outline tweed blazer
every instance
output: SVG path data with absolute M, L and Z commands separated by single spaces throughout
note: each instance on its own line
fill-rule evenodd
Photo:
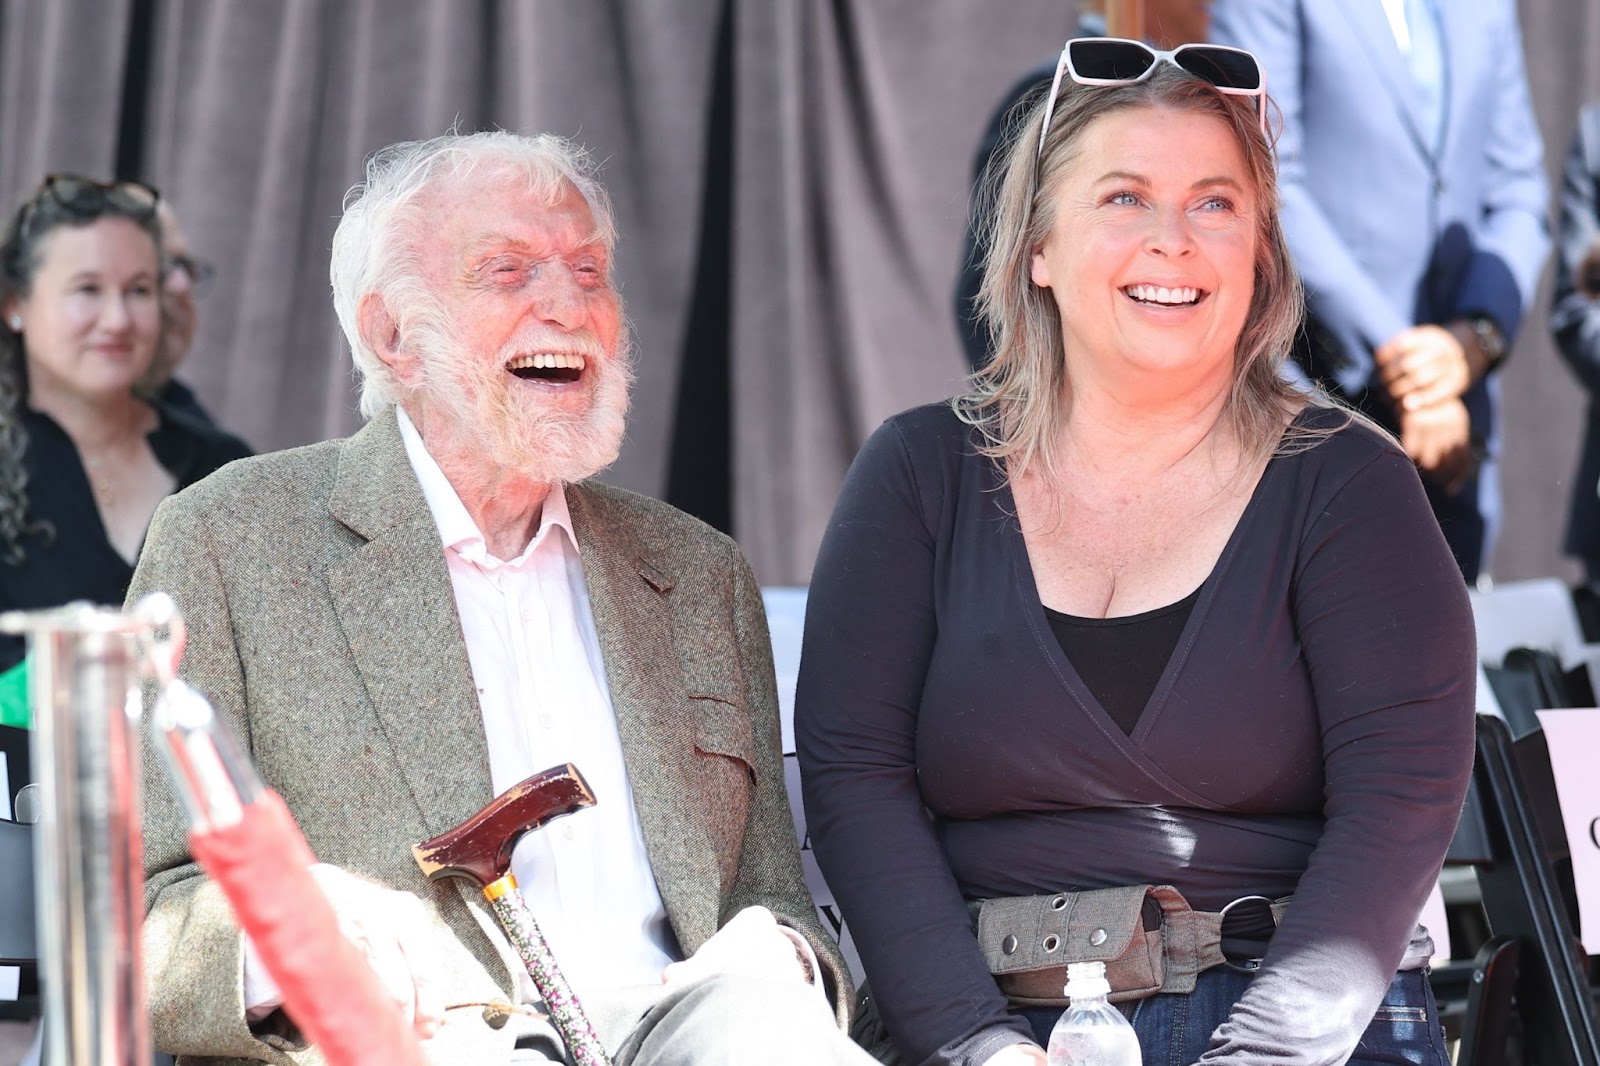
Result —
M 189 626 L 181 675 L 209 699 L 293 812 L 319 860 L 422 898 L 433 918 L 449 1003 L 481 1002 L 511 994 L 521 965 L 472 886 L 423 879 L 409 846 L 455 826 L 493 798 L 485 734 L 440 537 L 407 458 L 392 410 L 349 438 L 239 461 L 163 503 L 154 517 L 129 596 L 164 590 L 173 595 Z M 635 803 L 649 857 L 676 939 L 690 954 L 738 910 L 759 903 L 805 934 L 819 956 L 843 1026 L 848 1024 L 849 977 L 835 945 L 822 929 L 804 884 L 785 788 L 771 652 L 759 588 L 733 541 L 663 503 L 591 482 L 568 488 L 569 505 Z M 142 940 L 156 1046 L 194 1061 L 321 1062 L 289 1034 L 254 1035 L 244 1022 L 241 941 L 225 900 L 187 855 L 184 818 L 158 759 L 148 752 L 144 769 L 146 918 Z M 512 1035 L 489 1028 L 477 1010 L 451 1010 L 428 1051 L 435 1064 L 506 1062 Z

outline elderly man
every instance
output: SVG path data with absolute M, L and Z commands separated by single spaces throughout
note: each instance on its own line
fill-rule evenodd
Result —
M 334 305 L 361 374 L 365 427 L 353 437 L 238 463 L 162 506 L 150 530 L 131 596 L 166 589 L 189 620 L 184 676 L 211 699 L 292 809 L 319 859 L 317 878 L 440 1065 L 568 1060 L 553 1029 L 528 1009 L 499 1030 L 486 1023 L 483 1004 L 507 998 L 536 1007 L 536 993 L 475 892 L 423 880 L 408 848 L 453 826 L 530 773 L 570 760 L 586 774 L 599 803 L 521 840 L 511 866 L 568 977 L 619 1064 L 870 1062 L 845 1037 L 849 978 L 805 891 L 783 785 L 773 671 L 758 587 L 732 541 L 666 505 L 588 481 L 619 453 L 630 382 L 628 333 L 612 275 L 613 225 L 608 203 L 577 149 L 558 138 L 488 133 L 396 145 L 375 155 L 333 238 Z M 182 1056 L 313 1063 L 218 893 L 185 854 L 182 817 L 154 773 L 147 784 L 145 949 L 157 1046 Z

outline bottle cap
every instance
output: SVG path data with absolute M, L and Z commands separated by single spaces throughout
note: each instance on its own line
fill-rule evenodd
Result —
M 1110 996 L 1111 988 L 1105 976 L 1105 966 L 1102 961 L 1072 963 L 1068 964 L 1068 982 L 1064 989 L 1065 996 L 1074 1003 L 1086 998 Z

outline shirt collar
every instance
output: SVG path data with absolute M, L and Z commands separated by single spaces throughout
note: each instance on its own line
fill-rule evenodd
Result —
M 403 408 L 396 405 L 397 422 L 408 459 L 418 479 L 424 499 L 439 531 L 444 548 L 456 553 L 465 560 L 486 569 L 522 563 L 559 528 L 576 553 L 578 547 L 563 486 L 559 484 L 553 486 L 542 507 L 539 528 L 522 553 L 515 560 L 505 561 L 489 555 L 484 537 L 447 477 L 427 449 L 418 431 Z

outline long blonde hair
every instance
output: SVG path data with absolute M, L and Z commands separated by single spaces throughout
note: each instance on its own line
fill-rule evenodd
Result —
M 1274 451 L 1303 451 L 1346 424 L 1284 427 L 1287 420 L 1308 404 L 1352 412 L 1319 390 L 1309 394 L 1283 378 L 1281 370 L 1304 311 L 1303 291 L 1281 227 L 1272 144 L 1260 125 L 1254 99 L 1219 94 L 1212 86 L 1164 62 L 1147 80 L 1123 86 L 1083 86 L 1064 80 L 1043 150 L 1035 159 L 1045 102 L 1043 94 L 1019 112 L 986 174 L 986 205 L 979 226 L 983 278 L 976 303 L 994 354 L 991 362 L 971 376 L 968 390 L 951 401 L 956 414 L 981 434 L 980 452 L 1000 462 L 1012 481 L 1034 465 L 1052 483 L 1059 477 L 1059 432 L 1070 402 L 1061 319 L 1052 294 L 1031 281 L 1031 258 L 1054 226 L 1056 186 L 1081 153 L 1084 135 L 1096 119 L 1114 112 L 1142 108 L 1163 108 L 1219 117 L 1238 142 L 1258 204 L 1258 237 L 1252 302 L 1235 349 L 1233 385 L 1221 417 L 1230 420 L 1247 460 L 1263 460 Z

